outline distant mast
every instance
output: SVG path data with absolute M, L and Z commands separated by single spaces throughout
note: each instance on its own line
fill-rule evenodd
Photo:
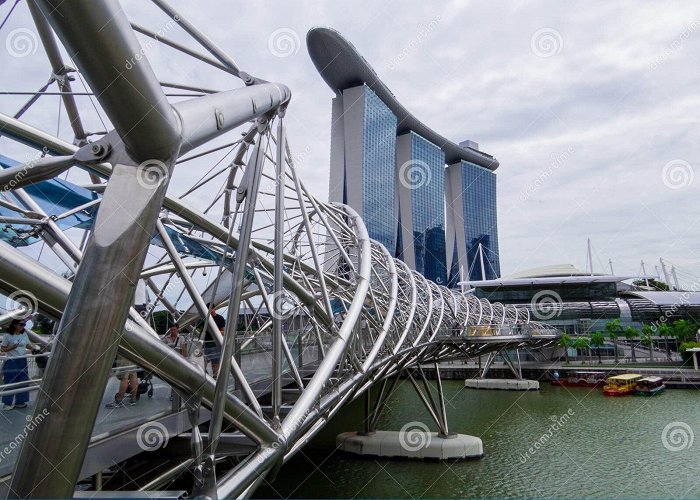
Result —
M 589 237 L 587 240 L 587 261 L 588 268 L 590 272 L 590 275 L 593 276 L 593 264 L 592 259 L 591 242 Z
M 642 275 L 644 279 L 646 287 L 648 288 L 649 286 L 648 278 L 647 277 L 647 273 L 645 268 L 645 264 L 643 260 L 641 260 L 641 263 Z
M 478 248 L 479 255 L 480 257 L 481 275 L 481 279 L 485 281 L 486 280 L 485 267 L 484 262 L 483 247 L 480 241 Z
M 676 272 L 676 269 L 674 265 L 673 264 L 671 268 L 671 272 L 674 282 L 676 291 L 680 291 L 681 290 L 679 284 Z
M 669 289 L 671 288 L 671 279 L 669 274 L 666 268 L 666 266 L 662 258 L 659 258 L 659 259 L 661 266 L 662 271 L 664 276 L 664 280 L 667 285 L 668 285 Z

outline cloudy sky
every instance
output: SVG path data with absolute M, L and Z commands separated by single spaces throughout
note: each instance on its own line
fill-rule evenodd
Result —
M 305 34 L 314 25 L 336 28 L 356 46 L 398 98 L 424 122 L 455 142 L 470 138 L 498 159 L 499 227 L 503 275 L 545 264 L 570 263 L 584 269 L 587 237 L 592 239 L 595 271 L 605 271 L 611 258 L 617 274 L 638 275 L 642 258 L 651 274 L 660 257 L 676 265 L 687 287 L 700 272 L 700 226 L 697 200 L 700 190 L 699 120 L 700 42 L 700 5 L 689 2 L 490 2 L 352 1 L 238 2 L 218 0 L 171 2 L 192 22 L 203 29 L 249 73 L 290 86 L 293 93 L 288 119 L 291 146 L 300 156 L 301 175 L 318 197 L 326 199 L 328 188 L 331 92 L 312 66 L 306 50 Z M 36 90 L 49 76 L 42 49 L 32 50 L 32 25 L 25 5 L 21 2 L 0 34 L 1 90 Z M 179 56 L 167 47 L 150 47 L 147 52 L 158 75 L 167 80 L 218 89 L 240 87 L 235 78 Z M 167 18 L 147 1 L 133 0 L 122 2 L 130 18 L 191 47 L 197 47 L 178 27 L 167 28 Z M 70 136 L 65 121 L 57 124 L 57 97 L 46 97 L 26 120 L 47 130 Z M 15 113 L 25 98 L 0 96 L 0 112 Z M 104 129 L 95 113 L 85 119 L 91 131 Z M 0 154 L 18 154 L 6 139 L 0 141 Z M 22 34 L 29 40 L 30 49 L 18 44 Z M 13 1 L 0 6 L 3 18 Z

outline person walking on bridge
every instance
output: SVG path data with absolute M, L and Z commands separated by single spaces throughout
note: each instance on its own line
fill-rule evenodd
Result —
M 23 320 L 13 319 L 9 325 L 8 332 L 3 337 L 0 349 L 7 357 L 3 366 L 3 380 L 4 384 L 10 384 L 14 383 L 25 382 L 29 380 L 27 359 L 26 355 L 36 347 L 31 343 L 25 330 L 26 322 Z M 15 394 L 5 395 L 2 396 L 3 410 L 10 410 L 14 408 L 26 408 L 29 397 L 29 392 L 24 391 Z
M 161 338 L 164 343 L 178 352 L 183 356 L 186 357 L 188 356 L 188 351 L 185 338 L 179 331 L 179 323 L 174 323 L 169 329 L 167 333 Z

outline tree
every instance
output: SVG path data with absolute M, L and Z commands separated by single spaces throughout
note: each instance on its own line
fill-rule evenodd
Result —
M 625 337 L 631 344 L 631 355 L 633 362 L 636 362 L 635 344 L 634 341 L 639 335 L 640 332 L 631 326 L 627 326 L 623 332 Z
M 558 346 L 564 348 L 565 356 L 565 363 L 568 364 L 569 362 L 569 355 L 568 350 L 572 345 L 573 342 L 569 334 L 563 333 L 559 340 Z
M 606 332 L 611 340 L 613 340 L 614 348 L 615 363 L 617 364 L 619 362 L 618 355 L 618 345 L 617 340 L 620 335 L 623 331 L 620 321 L 620 319 L 614 319 L 606 324 L 605 327 Z
M 671 358 L 670 350 L 669 337 L 672 333 L 672 329 L 667 323 L 663 322 L 658 328 L 657 332 L 659 336 L 665 337 L 665 342 L 667 359 L 670 360 Z
M 173 323 L 175 322 L 171 314 L 166 310 L 153 311 L 151 318 L 151 325 L 158 334 L 161 335 L 165 334 Z
M 672 331 L 672 335 L 681 343 L 695 340 L 699 325 L 684 319 L 677 320 L 671 325 Z
M 599 364 L 602 364 L 601 353 L 601 348 L 605 342 L 605 338 L 603 332 L 599 331 L 591 333 L 590 343 L 594 348 L 595 346 L 599 361 Z
M 655 332 L 653 327 L 651 325 L 645 324 L 642 328 L 641 343 L 647 347 L 649 351 L 649 359 L 652 364 L 653 362 L 653 336 Z
M 586 337 L 579 337 L 574 341 L 573 346 L 575 349 L 584 351 L 586 349 L 590 349 L 590 343 L 588 338 Z
M 664 282 L 651 278 L 646 280 L 644 279 L 640 279 L 633 281 L 633 284 L 640 287 L 646 287 L 648 281 L 648 286 L 657 290 L 662 291 L 669 291 L 669 286 Z

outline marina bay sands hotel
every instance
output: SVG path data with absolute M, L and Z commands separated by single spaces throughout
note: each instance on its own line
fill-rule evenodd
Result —
M 331 163 L 329 199 L 351 205 L 363 218 L 370 236 L 415 270 L 437 283 L 454 287 L 462 280 L 494 279 L 500 276 L 496 199 L 496 168 L 500 165 L 495 158 L 479 150 L 476 143 L 467 140 L 458 145 L 441 136 L 413 116 L 395 97 L 353 45 L 337 32 L 327 28 L 314 28 L 307 34 L 307 45 L 312 61 L 325 81 L 336 94 L 332 101 Z
M 314 28 L 307 34 L 307 45 L 312 61 L 327 84 L 336 94 L 332 102 L 330 200 L 349 204 L 363 217 L 370 236 L 415 270 L 437 283 L 454 287 L 462 280 L 494 279 L 500 276 L 496 206 L 496 158 L 478 150 L 478 145 L 470 140 L 458 145 L 441 136 L 413 116 L 394 96 L 352 44 L 331 28 Z

